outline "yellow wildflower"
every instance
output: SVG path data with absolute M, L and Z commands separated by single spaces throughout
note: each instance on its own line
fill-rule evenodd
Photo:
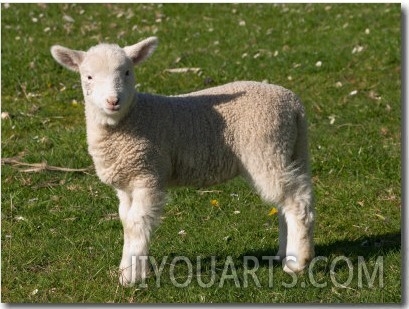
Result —
M 219 201 L 215 199 L 212 199 L 210 202 L 210 204 L 214 207 L 219 207 Z
M 273 207 L 270 211 L 268 215 L 268 216 L 272 216 L 278 214 L 278 212 L 277 208 Z

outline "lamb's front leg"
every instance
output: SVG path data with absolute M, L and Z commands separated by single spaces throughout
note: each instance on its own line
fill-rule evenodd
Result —
M 142 258 L 148 254 L 148 247 L 151 234 L 155 224 L 159 221 L 163 200 L 163 193 L 158 190 L 143 188 L 133 189 L 132 193 L 128 193 L 124 191 L 118 190 L 118 196 L 120 201 L 119 210 L 119 214 L 123 225 L 124 233 L 124 242 L 122 258 L 120 265 L 120 283 L 125 286 L 132 286 L 135 282 L 146 278 L 148 265 L 146 259 Z

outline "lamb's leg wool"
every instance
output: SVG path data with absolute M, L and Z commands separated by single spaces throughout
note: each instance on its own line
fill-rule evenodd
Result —
M 308 169 L 308 161 L 304 153 L 305 157 L 299 160 L 291 162 L 285 162 L 292 156 L 288 155 L 282 157 L 271 155 L 270 159 L 256 160 L 259 164 L 255 164 L 254 161 L 246 165 L 245 175 L 266 202 L 276 204 L 279 209 L 279 250 L 277 254 L 282 260 L 287 257 L 284 267 L 284 271 L 289 272 L 297 272 L 303 270 L 314 257 L 313 231 L 314 223 L 313 191 Z M 269 153 L 267 150 L 262 153 Z
M 278 256 L 287 258 L 285 262 L 284 271 L 289 272 L 298 272 L 304 269 L 314 257 L 313 232 L 315 217 L 313 206 L 313 199 L 312 188 L 309 176 L 304 174 L 293 176 L 291 186 L 284 186 L 284 191 L 285 198 L 279 209 L 279 227 L 280 231 Z
M 287 224 L 286 219 L 283 212 L 283 208 L 279 207 L 278 211 L 279 227 L 279 249 L 276 255 L 276 256 L 280 257 L 280 260 L 282 260 L 286 257 L 287 239 L 287 232 L 288 234 L 287 228 Z
M 145 279 L 147 275 L 146 257 L 148 254 L 148 248 L 151 235 L 154 228 L 158 223 L 164 200 L 164 194 L 161 190 L 148 188 L 134 188 L 131 193 L 126 192 L 121 190 L 117 190 L 117 194 L 120 201 L 119 208 L 119 214 L 123 225 L 124 233 L 124 242 L 122 258 L 120 265 L 120 283 L 125 286 L 131 285 L 138 281 Z

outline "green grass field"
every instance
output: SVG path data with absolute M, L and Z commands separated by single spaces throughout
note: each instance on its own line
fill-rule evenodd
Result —
M 402 301 L 401 276 L 401 4 L 100 4 L 2 4 L 1 9 L 1 146 L 3 162 L 1 172 L 1 302 L 11 303 L 70 302 L 207 303 L 398 303 Z M 146 286 L 123 287 L 118 284 L 117 272 L 122 250 L 122 227 L 117 215 L 117 199 L 112 189 L 99 182 L 86 146 L 83 100 L 78 76 L 62 68 L 53 60 L 49 51 L 51 45 L 58 44 L 77 49 L 86 49 L 102 40 L 128 46 L 152 34 L 159 37 L 160 45 L 152 57 L 136 70 L 138 90 L 169 95 L 188 92 L 237 80 L 267 81 L 293 90 L 303 99 L 308 113 L 310 145 L 317 217 L 315 237 L 317 261 L 310 271 L 295 278 L 283 272 L 279 263 L 270 264 L 262 256 L 274 256 L 278 247 L 278 217 L 268 214 L 274 205 L 266 205 L 241 178 L 212 188 L 180 188 L 170 190 L 162 223 L 153 236 L 150 254 L 159 264 L 166 258 L 160 281 L 153 274 L 146 282 Z M 32 164 L 42 162 L 52 166 L 87 170 L 83 172 L 51 171 Z M 200 72 L 169 73 L 166 68 L 200 67 Z M 254 258 L 247 264 L 246 256 Z M 249 276 L 248 267 L 255 271 Z M 177 262 L 177 255 L 185 258 Z

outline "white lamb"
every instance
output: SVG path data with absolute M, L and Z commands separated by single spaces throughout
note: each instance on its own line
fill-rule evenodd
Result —
M 51 52 L 56 61 L 67 68 L 80 73 L 85 104 L 88 149 L 93 159 L 96 171 L 101 181 L 115 188 L 119 199 L 119 213 L 124 229 L 124 241 L 120 280 L 121 284 L 128 286 L 146 277 L 146 270 L 139 258 L 148 254 L 148 243 L 162 211 L 166 186 L 181 185 L 206 186 L 216 184 L 241 175 L 251 183 L 264 200 L 279 206 L 279 255 L 283 260 L 285 272 L 298 272 L 303 270 L 314 256 L 313 231 L 314 222 L 313 195 L 309 167 L 306 118 L 304 108 L 298 97 L 290 91 L 279 86 L 247 81 L 230 83 L 225 85 L 178 96 L 161 96 L 136 92 L 133 66 L 140 63 L 151 55 L 157 45 L 157 38 L 151 37 L 134 45 L 121 48 L 117 45 L 100 44 L 91 48 L 87 52 L 68 49 L 61 46 L 52 46 Z

